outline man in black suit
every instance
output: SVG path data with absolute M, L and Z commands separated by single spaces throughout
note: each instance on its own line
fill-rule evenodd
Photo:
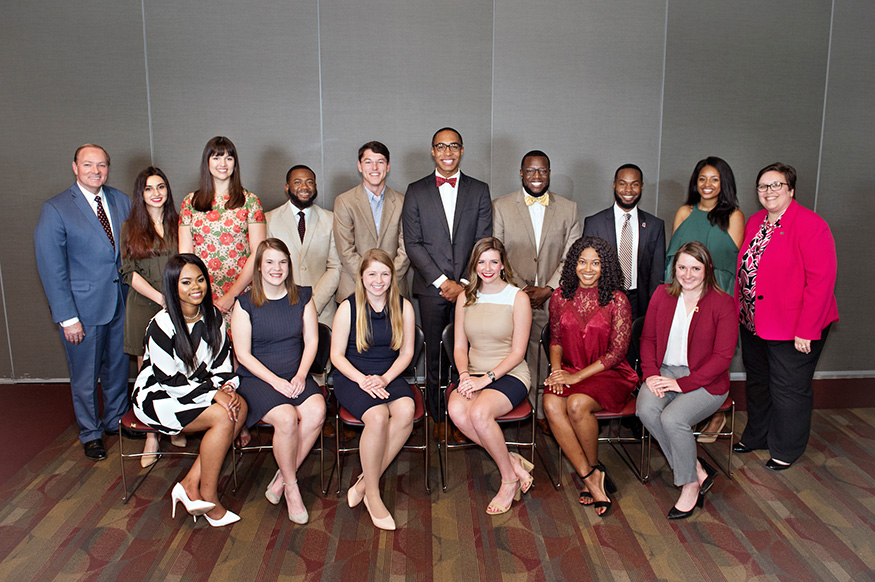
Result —
M 631 304 L 633 320 L 645 314 L 649 301 L 657 286 L 663 283 L 666 250 L 664 221 L 637 208 L 643 185 L 643 173 L 636 164 L 624 164 L 615 171 L 613 186 L 615 203 L 612 207 L 586 218 L 584 224 L 584 236 L 598 236 L 610 242 L 618 252 L 626 280 L 627 294 Z M 624 223 L 626 227 L 625 237 L 623 231 Z M 626 253 L 627 261 L 622 257 Z
M 419 302 L 420 316 L 427 345 L 426 384 L 429 408 L 435 420 L 434 436 L 437 441 L 444 434 L 443 415 L 439 391 L 441 370 L 439 363 L 441 334 L 446 325 L 453 322 L 456 297 L 463 291 L 469 258 L 476 240 L 492 235 L 492 206 L 488 185 L 460 172 L 459 167 L 464 150 L 462 136 L 453 128 L 441 128 L 432 138 L 431 152 L 437 171 L 409 185 L 405 195 L 402 213 L 402 222 L 405 249 L 414 269 L 412 292 Z M 452 437 L 459 442 L 465 438 L 456 428 Z

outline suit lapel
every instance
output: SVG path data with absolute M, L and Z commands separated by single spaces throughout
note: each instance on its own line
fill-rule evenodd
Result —
M 96 230 L 102 243 L 106 244 L 109 249 L 112 249 L 112 245 L 89 202 L 76 184 L 71 190 L 73 201 L 85 217 L 87 222 Z M 113 219 L 114 234 L 114 238 L 118 238 L 118 233 L 120 233 L 120 226 L 116 228 L 116 221 Z M 112 212 L 112 206 L 108 205 L 111 211 L 111 215 L 117 214 L 118 210 Z
M 358 213 L 364 216 L 364 221 L 371 237 L 376 241 L 378 238 L 376 227 L 373 217 L 373 213 L 371 209 L 369 196 L 363 185 L 361 183 L 356 190 L 355 202 L 358 207 Z M 384 199 L 384 204 L 383 211 L 385 216 L 386 202 Z M 383 195 L 385 197 L 385 191 Z
M 451 240 L 456 240 L 457 234 L 463 213 L 468 210 L 469 197 L 465 195 L 468 187 L 467 176 L 460 172 L 459 181 L 457 192 L 453 223 Z
M 290 251 L 296 256 L 300 257 L 302 249 L 302 244 L 297 229 L 297 225 L 298 217 L 295 212 L 296 208 L 288 202 L 283 205 L 278 213 L 278 224 L 275 230 L 284 240 L 289 241 L 291 246 Z
M 533 248 L 539 248 L 536 244 L 534 230 L 530 214 L 527 206 L 525 202 L 524 194 L 521 190 L 516 201 L 516 207 L 518 211 L 520 224 L 524 224 L 525 225 L 524 229 Z M 542 230 L 542 239 L 547 225 L 546 212 Z
M 302 245 L 302 253 L 306 254 L 308 251 L 314 235 L 317 230 L 320 218 L 316 206 L 313 205 L 309 214 L 308 220 L 305 224 L 306 228 L 304 238 Z M 300 239 L 296 231 L 295 236 Z
M 546 241 L 549 232 L 551 232 L 552 224 L 556 216 L 555 196 L 552 192 L 548 192 L 549 202 L 548 206 L 545 209 L 538 249 L 542 249 Z
M 431 207 L 431 212 L 425 212 L 422 217 L 428 220 L 430 216 L 434 216 L 434 222 L 442 226 L 444 234 L 448 240 L 452 240 L 450 234 L 450 229 L 446 219 L 446 215 L 439 190 L 436 184 L 435 174 L 433 172 L 427 181 L 426 187 L 427 189 L 427 205 Z M 454 225 L 458 221 L 459 213 L 459 204 L 461 188 L 461 182 L 459 188 L 460 193 L 457 193 L 456 210 L 454 216 Z
M 388 187 L 386 187 L 382 197 L 384 197 L 381 218 L 381 228 L 379 233 L 374 237 L 378 244 L 375 246 L 382 248 L 382 241 L 386 231 L 386 229 L 390 222 L 395 208 L 395 198 L 390 193 Z M 376 227 L 374 224 L 374 231 L 376 234 Z
M 639 208 L 638 213 L 638 247 L 639 269 L 642 262 L 640 262 L 646 248 L 646 240 L 650 233 L 648 229 L 653 228 L 646 225 L 646 215 Z

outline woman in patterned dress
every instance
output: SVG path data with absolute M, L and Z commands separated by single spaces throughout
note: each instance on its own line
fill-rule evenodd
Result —
M 453 422 L 466 436 L 486 450 L 498 466 L 501 478 L 500 489 L 486 509 L 487 515 L 500 515 L 509 510 L 513 500 L 519 500 L 521 492 L 527 493 L 533 482 L 530 472 L 534 466 L 517 453 L 509 453 L 502 430 L 495 419 L 509 412 L 526 398 L 530 381 L 529 369 L 525 360 L 532 319 L 530 302 L 526 294 L 513 285 L 513 273 L 503 244 L 496 238 L 488 237 L 479 240 L 472 250 L 464 293 L 457 298 L 454 325 L 454 360 L 459 372 L 459 388 L 451 392 L 448 399 L 448 413 Z
M 206 144 L 202 157 L 199 189 L 184 199 L 180 214 L 178 239 L 180 253 L 193 253 L 203 260 L 208 267 L 215 306 L 222 312 L 228 325 L 235 298 L 246 290 L 253 278 L 253 263 L 248 260 L 251 252 L 266 238 L 265 216 L 260 202 L 255 195 L 242 187 L 237 149 L 228 137 L 216 136 Z
M 170 259 L 163 273 L 163 291 L 166 307 L 155 316 L 147 329 L 144 362 L 136 380 L 132 396 L 134 412 L 138 419 L 164 434 L 203 433 L 198 457 L 185 477 L 173 487 L 171 497 L 174 517 L 177 502 L 181 501 L 192 516 L 204 515 L 213 527 L 229 524 L 239 520 L 238 516 L 221 506 L 217 490 L 220 470 L 231 443 L 242 427 L 247 413 L 247 404 L 235 393 L 239 381 L 232 368 L 230 342 L 225 331 L 223 319 L 213 305 L 206 266 L 193 254 L 180 254 Z
M 637 383 L 638 377 L 625 359 L 631 335 L 631 307 L 622 290 L 623 275 L 616 252 L 608 242 L 598 237 L 581 237 L 569 249 L 560 279 L 560 287 L 554 291 L 550 301 L 550 355 L 551 373 L 546 380 L 543 405 L 554 436 L 585 485 L 579 499 L 582 505 L 593 505 L 598 516 L 604 516 L 613 504 L 607 493 L 617 489 L 598 458 L 598 421 L 594 414 L 602 409 L 617 413 L 623 409 Z

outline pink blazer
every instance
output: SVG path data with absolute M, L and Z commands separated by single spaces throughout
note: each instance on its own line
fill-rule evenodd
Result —
M 781 227 L 774 232 L 759 262 L 756 278 L 755 326 L 757 335 L 765 340 L 791 340 L 795 337 L 810 340 L 820 340 L 822 329 L 839 318 L 834 292 L 837 270 L 835 242 L 827 223 L 815 213 L 793 200 L 781 219 Z M 744 241 L 739 252 L 737 268 L 741 265 L 743 255 L 765 219 L 767 211 L 761 210 L 750 217 L 746 225 Z M 739 298 L 741 294 L 736 280 L 736 309 L 740 310 Z
M 687 360 L 690 374 L 677 380 L 679 386 L 684 393 L 703 387 L 710 393 L 717 395 L 728 393 L 730 382 L 728 370 L 736 348 L 739 327 L 737 315 L 733 308 L 733 298 L 725 293 L 712 290 L 700 298 L 689 327 Z M 667 293 L 668 284 L 657 288 L 649 304 L 640 342 L 641 364 L 644 378 L 660 374 L 660 367 L 664 359 L 671 327 L 678 299 Z

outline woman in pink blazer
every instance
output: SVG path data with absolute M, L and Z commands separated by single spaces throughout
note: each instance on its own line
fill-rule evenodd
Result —
M 839 319 L 834 293 L 837 265 L 834 239 L 826 222 L 814 212 L 800 205 L 794 200 L 796 173 L 793 167 L 776 162 L 759 171 L 757 178 L 757 191 L 764 210 L 753 215 L 747 222 L 744 242 L 740 250 L 735 294 L 739 317 L 743 360 L 747 374 L 748 424 L 734 449 L 738 454 L 768 448 L 771 457 L 765 467 L 774 470 L 784 470 L 803 454 L 809 438 L 813 400 L 811 381 L 831 323 Z

